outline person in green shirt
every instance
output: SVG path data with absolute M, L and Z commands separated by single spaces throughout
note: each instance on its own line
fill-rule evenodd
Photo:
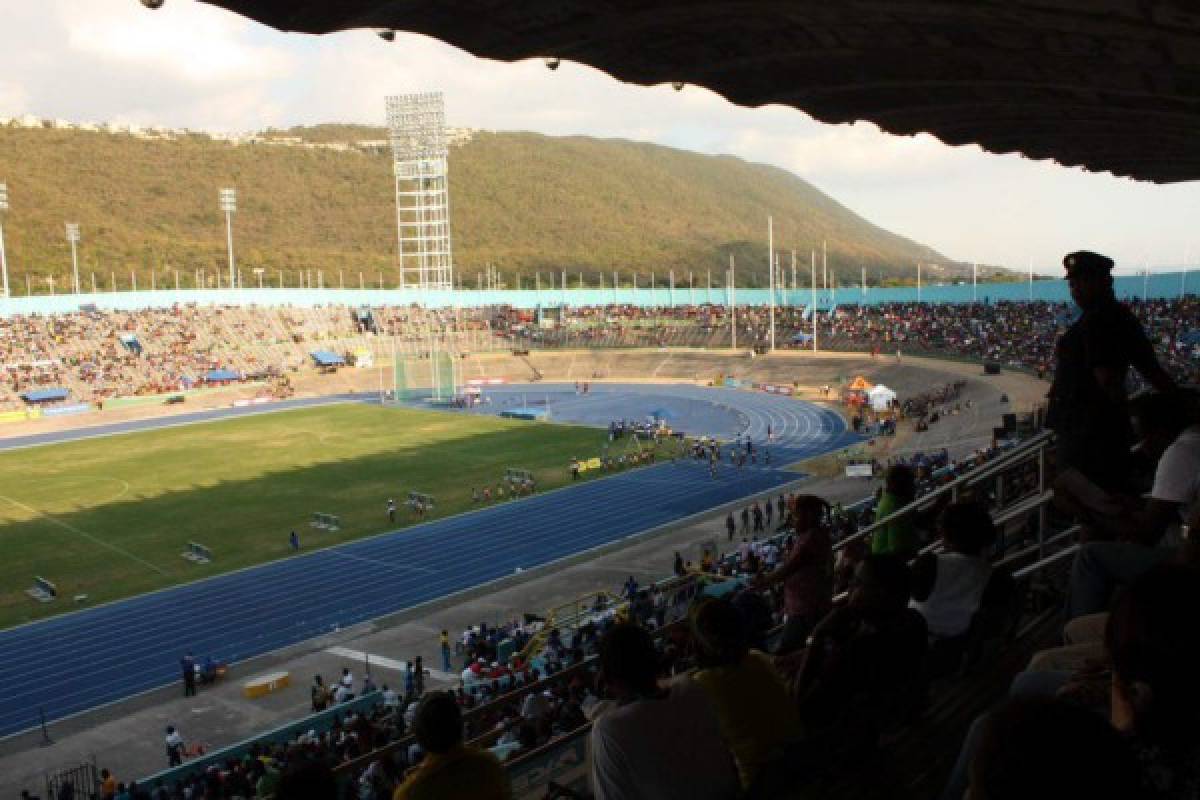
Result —
M 884 524 L 873 533 L 871 544 L 871 554 L 894 554 L 907 559 L 915 557 L 919 548 L 919 540 L 911 511 Z M 876 510 L 875 520 L 883 520 L 897 511 L 913 502 L 916 496 L 915 474 L 911 467 L 899 463 L 889 468 L 886 474 L 884 489 Z

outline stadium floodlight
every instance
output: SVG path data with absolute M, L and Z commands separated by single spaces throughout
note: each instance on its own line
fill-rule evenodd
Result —
M 219 209 L 225 213 L 227 225 L 227 240 L 230 276 L 230 288 L 235 288 L 236 282 L 235 264 L 232 234 L 232 214 L 236 212 L 236 188 L 221 188 L 219 192 Z
M 451 290 L 455 287 L 451 244 L 448 181 L 448 153 L 443 95 L 438 91 L 386 97 L 387 122 L 393 155 L 397 228 L 399 288 L 413 287 L 422 290 Z
M 3 234 L 2 220 L 0 220 L 0 273 L 2 273 L 2 282 L 3 296 L 6 298 L 10 297 L 7 262 L 6 257 Z M 0 182 L 0 213 L 9 210 L 7 184 Z
M 80 240 L 80 227 L 78 223 L 66 223 L 65 227 L 66 237 L 71 246 L 72 260 L 74 293 L 78 295 L 80 291 L 78 271 L 77 250 L 77 245 Z

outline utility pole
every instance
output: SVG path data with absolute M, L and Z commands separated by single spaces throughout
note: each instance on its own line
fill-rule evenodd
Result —
M 731 349 L 736 350 L 736 284 L 735 261 L 734 255 L 730 253 L 730 265 L 728 275 L 728 280 L 729 300 L 731 312 Z
M 219 190 L 219 208 L 225 213 L 227 225 L 227 241 L 230 276 L 230 289 L 234 288 L 236 280 L 232 233 L 232 216 L 236 209 L 236 188 L 224 188 Z
M 810 280 L 813 329 L 813 353 L 817 352 L 818 348 L 818 317 L 817 288 L 815 280 L 815 250 L 810 252 L 811 258 L 811 275 Z
M 777 266 L 774 258 L 773 241 L 773 218 L 768 215 L 768 243 L 769 297 L 769 349 L 772 353 L 775 348 L 775 274 Z
M 66 223 L 66 237 L 71 246 L 72 260 L 74 293 L 77 295 L 80 293 L 79 286 L 77 252 L 77 245 L 80 239 L 80 226 L 76 223 Z
M 9 286 L 8 269 L 5 250 L 2 224 L 0 224 L 0 274 L 2 274 L 2 285 L 3 295 L 6 300 L 11 297 Z M 9 209 L 8 196 L 8 192 L 6 183 L 0 183 L 0 212 L 4 212 Z

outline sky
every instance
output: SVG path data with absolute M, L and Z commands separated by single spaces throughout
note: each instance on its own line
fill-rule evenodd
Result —
M 702 88 L 640 87 L 621 83 L 601 72 L 565 61 L 553 72 L 539 60 L 510 64 L 480 59 L 432 38 L 400 33 L 391 44 L 364 30 L 319 37 L 281 33 L 220 9 L 188 0 L 167 0 L 162 10 L 150 11 L 134 0 L 4 0 L 0 33 L 0 116 L 32 115 L 76 121 L 109 121 L 234 132 L 325 122 L 383 123 L 385 95 L 430 90 L 444 91 L 449 126 L 627 138 L 712 154 L 728 154 L 790 170 L 877 225 L 921 242 L 951 258 L 1059 276 L 1062 253 L 1088 248 L 1114 256 L 1120 272 L 1175 269 L 1200 263 L 1200 183 L 1154 185 L 966 147 L 947 147 L 929 135 L 896 138 L 867 123 L 830 126 L 787 107 L 741 108 Z M 777 241 L 803 248 L 812 243 L 788 241 L 786 220 L 776 219 Z

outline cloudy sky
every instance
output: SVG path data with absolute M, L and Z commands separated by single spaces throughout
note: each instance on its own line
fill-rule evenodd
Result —
M 773 164 L 795 172 L 875 223 L 922 242 L 958 260 L 997 264 L 1055 275 L 1063 251 L 1085 247 L 1112 254 L 1125 272 L 1200 263 L 1200 183 L 1154 186 L 1008 156 L 989 155 L 974 147 L 950 148 L 927 136 L 903 138 L 883 134 L 869 124 L 828 126 L 785 108 L 741 109 L 702 89 L 643 88 L 622 84 L 595 70 L 567 63 L 553 73 L 538 62 L 510 64 L 480 60 L 435 40 L 403 34 L 390 44 L 365 31 L 319 37 L 284 34 L 191 0 L 167 0 L 164 9 L 150 13 L 134 0 L 5 0 L 0 35 L 0 116 L 31 115 L 80 121 L 115 121 L 233 131 L 324 122 L 382 123 L 384 95 L 441 88 L 445 92 L 449 125 L 628 138 Z

